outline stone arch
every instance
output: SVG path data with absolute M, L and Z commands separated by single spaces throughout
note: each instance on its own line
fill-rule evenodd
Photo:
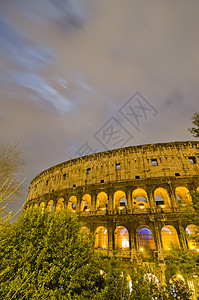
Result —
M 108 233 L 106 228 L 102 226 L 101 226 L 97 227 L 97 228 L 95 232 L 95 243 L 94 248 L 108 249 Z
M 167 189 L 166 189 L 162 187 L 157 187 L 159 188 L 156 188 L 154 192 L 154 196 L 156 204 L 156 206 L 166 207 L 170 207 L 171 205 L 171 203 L 169 195 Z
M 104 192 L 100 192 L 99 194 L 98 192 L 96 204 L 96 209 L 99 210 L 105 210 L 107 208 L 108 200 L 108 195 Z
M 143 188 L 142 188 L 139 187 L 135 189 L 132 194 L 133 206 L 139 208 L 147 208 L 149 207 L 149 203 L 147 193 Z
M 117 190 L 114 194 L 113 208 L 124 209 L 126 206 L 127 205 L 126 194 L 125 192 L 121 190 Z
M 64 209 L 64 198 L 59 198 L 56 204 L 56 211 L 60 211 Z
M 175 193 L 177 200 L 183 204 L 190 204 L 192 201 L 191 194 L 190 196 L 190 191 L 185 187 L 179 186 L 181 187 L 176 187 L 175 192 Z
M 155 246 L 154 237 L 152 232 L 148 227 L 142 226 L 137 231 L 138 246 L 141 251 L 148 250 L 155 250 Z
M 77 197 L 73 195 L 73 196 L 70 197 L 68 203 L 68 210 L 72 212 L 75 212 L 77 207 Z
M 186 229 L 186 233 L 190 236 L 195 236 L 197 233 L 197 235 L 199 234 L 199 230 L 197 226 L 193 224 L 191 224 L 187 226 Z M 191 250 L 195 250 L 196 248 L 198 252 L 199 250 L 198 251 L 199 246 L 197 242 L 196 244 L 196 241 L 193 239 L 189 239 L 189 237 L 187 241 L 188 243 L 188 248 Z
M 91 209 L 91 198 L 90 194 L 87 194 L 83 195 L 81 202 L 81 206 L 80 210 L 83 211 L 90 211 Z
M 167 225 L 161 229 L 161 233 L 163 248 L 166 251 L 171 250 L 172 246 L 174 248 L 180 248 L 180 245 L 178 235 L 176 230 L 173 226 L 169 225 Z
M 45 208 L 45 202 L 41 202 L 40 204 L 40 208 L 41 208 L 43 212 Z
M 118 226 L 115 230 L 115 249 L 128 249 L 130 248 L 129 243 L 129 233 L 126 227 L 122 226 Z
M 53 210 L 54 204 L 53 200 L 49 200 L 51 201 L 48 201 L 47 206 L 47 210 L 48 212 L 52 212 Z

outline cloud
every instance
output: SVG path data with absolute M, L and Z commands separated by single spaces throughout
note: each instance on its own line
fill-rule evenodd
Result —
M 22 10 L 32 21 L 42 23 L 47 20 L 53 22 L 57 24 L 65 29 L 72 28 L 81 28 L 82 25 L 85 18 L 85 12 L 82 5 L 81 6 L 80 1 L 74 0 L 33 0 L 35 1 L 29 0 L 17 0 L 17 3 L 21 5 Z
M 51 104 L 54 108 L 63 113 L 70 112 L 74 109 L 74 105 L 54 88 L 52 86 L 48 79 L 44 79 L 42 72 L 49 68 L 54 62 L 53 54 L 51 49 L 45 46 L 38 46 L 22 36 L 17 30 L 12 27 L 12 25 L 1 18 L 0 21 L 0 43 L 2 46 L 0 49 L 0 62 L 1 72 L 0 81 L 5 87 L 10 88 L 12 85 L 26 88 L 30 92 L 34 92 L 34 94 L 30 93 L 28 95 L 28 99 L 39 102 L 45 101 Z M 4 71 L 5 59 L 13 64 Z
M 33 43 L 26 38 L 19 32 L 15 29 L 11 23 L 9 23 L 2 18 L 0 18 L 0 45 L 1 43 L 0 54 L 1 55 L 0 59 L 6 58 L 12 61 L 14 65 L 20 68 L 25 70 L 40 71 L 53 64 L 54 59 L 53 50 L 46 46 L 39 46 Z

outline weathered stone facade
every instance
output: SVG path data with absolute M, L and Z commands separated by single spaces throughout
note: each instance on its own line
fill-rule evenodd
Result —
M 199 189 L 199 142 L 191 141 L 162 143 L 128 147 L 94 154 L 61 163 L 42 172 L 32 180 L 27 199 L 24 208 L 35 205 L 43 206 L 49 210 L 53 208 L 59 210 L 65 207 L 78 214 L 79 219 L 84 222 L 86 227 L 96 234 L 95 248 L 108 256 L 113 255 L 113 250 L 117 249 L 117 253 L 126 259 L 129 263 L 135 261 L 145 261 L 152 262 L 156 261 L 159 265 L 163 264 L 165 256 L 173 243 L 176 247 L 195 249 L 193 245 L 189 244 L 180 234 L 178 217 L 179 211 L 179 200 L 185 206 L 191 202 L 189 191 Z M 193 224 L 180 224 L 192 234 Z

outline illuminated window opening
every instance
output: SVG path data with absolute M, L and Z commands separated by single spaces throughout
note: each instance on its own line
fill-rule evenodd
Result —
M 191 164 L 196 164 L 196 157 L 192 156 L 188 157 Z
M 157 166 L 158 164 L 157 159 L 151 159 L 152 166 Z
M 121 163 L 116 163 L 116 170 L 120 170 L 120 166 L 121 168 L 120 164 Z

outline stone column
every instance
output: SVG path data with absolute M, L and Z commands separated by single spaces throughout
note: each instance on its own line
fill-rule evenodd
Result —
M 91 212 L 94 213 L 96 211 L 96 207 L 97 193 L 98 192 L 94 191 L 91 193 Z
M 147 190 L 146 190 L 149 201 L 150 208 L 152 212 L 155 212 L 156 206 L 156 205 L 153 193 L 151 188 L 147 188 Z
M 132 206 L 133 208 L 132 201 L 132 192 L 130 187 L 127 187 L 126 193 L 127 197 L 127 210 L 128 208 L 129 212 L 132 212 Z
M 158 255 L 158 260 L 159 260 L 163 261 L 164 259 L 164 253 L 162 241 L 161 234 L 161 230 L 159 225 L 157 221 L 155 219 L 154 221 L 154 239 Z
M 113 244 L 114 240 L 113 242 L 114 233 L 113 226 L 110 224 L 108 227 L 108 249 L 111 253 L 113 249 L 114 244 L 113 246 Z
M 76 195 L 77 198 L 76 211 L 78 213 L 82 212 L 81 211 L 81 203 L 83 195 L 82 192 L 78 192 Z
M 108 210 L 111 214 L 112 213 L 114 208 L 113 209 L 113 204 L 114 198 L 113 200 L 114 194 L 115 193 L 111 190 L 109 190 L 108 193 Z
M 175 188 L 173 186 L 172 182 L 169 181 L 169 190 L 170 188 L 169 194 L 171 202 L 171 206 L 175 211 L 179 209 L 179 207 L 176 195 L 175 194 Z

